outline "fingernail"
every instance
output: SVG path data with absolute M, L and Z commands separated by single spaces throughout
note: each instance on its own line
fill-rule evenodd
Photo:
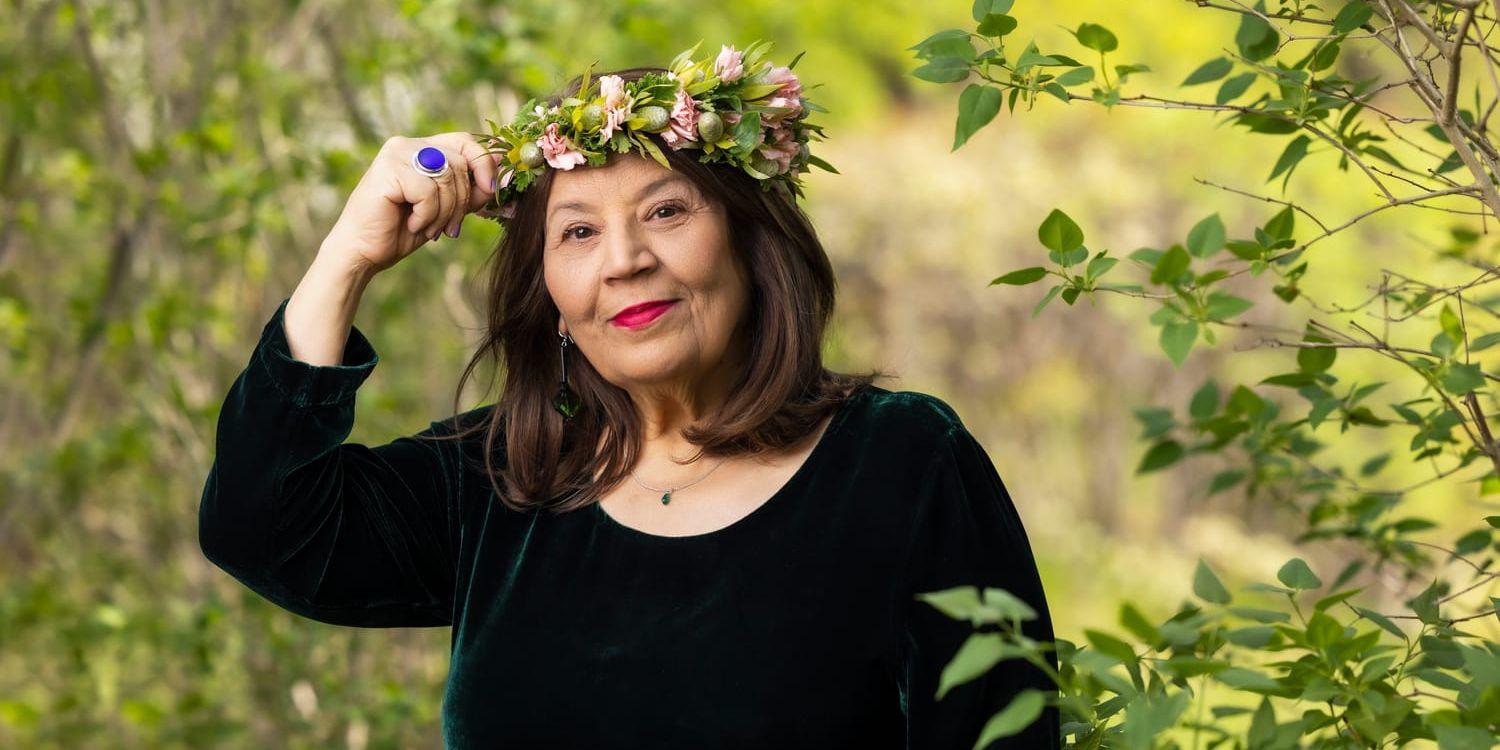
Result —
M 455 238 L 458 237 L 459 231 L 461 224 L 459 225 L 455 225 L 452 229 L 447 232 L 450 236 Z
M 490 191 L 492 194 L 498 192 L 498 175 L 492 177 L 492 182 L 490 187 Z

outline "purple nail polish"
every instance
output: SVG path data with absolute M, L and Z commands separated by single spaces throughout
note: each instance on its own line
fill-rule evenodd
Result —
M 459 226 L 456 226 L 452 229 L 447 231 L 447 234 L 451 237 L 457 238 L 458 234 Z

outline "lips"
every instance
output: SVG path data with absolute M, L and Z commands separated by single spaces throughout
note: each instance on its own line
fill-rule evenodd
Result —
M 623 327 L 638 327 L 650 322 L 664 313 L 675 304 L 678 300 L 660 300 L 627 307 L 611 319 L 612 324 Z

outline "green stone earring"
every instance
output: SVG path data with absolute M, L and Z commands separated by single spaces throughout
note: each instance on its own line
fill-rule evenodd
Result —
M 561 414 L 566 422 L 570 422 L 578 412 L 581 406 L 581 398 L 570 387 L 567 382 L 566 349 L 571 340 L 567 333 L 559 333 L 560 341 L 559 351 L 560 355 L 561 385 L 551 401 L 555 410 Z

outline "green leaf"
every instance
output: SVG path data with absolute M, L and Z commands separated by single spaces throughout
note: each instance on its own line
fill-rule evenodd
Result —
M 1198 222 L 1189 232 L 1187 238 L 1187 249 L 1193 256 L 1206 259 L 1224 248 L 1226 239 L 1226 230 L 1222 220 L 1218 214 L 1214 213 Z
M 1342 8 L 1334 18 L 1332 28 L 1334 34 L 1343 34 L 1354 30 L 1370 19 L 1373 14 L 1373 9 L 1363 0 L 1353 0 Z
M 1206 297 L 1206 315 L 1213 320 L 1226 320 L 1249 309 L 1254 305 L 1251 301 L 1223 292 L 1213 292 Z
M 977 33 L 991 37 L 1002 37 L 1008 34 L 1017 27 L 1017 20 L 1012 16 L 1002 13 L 993 13 L 988 15 L 978 24 Z
M 954 57 L 939 57 L 926 64 L 915 69 L 912 73 L 915 77 L 934 83 L 950 83 L 962 81 L 969 75 L 971 65 L 967 61 Z
M 1085 269 L 1085 280 L 1092 281 L 1100 277 L 1106 273 L 1118 263 L 1118 259 L 1103 255 L 1102 253 L 1108 251 L 1102 251 L 1099 255 L 1090 260 Z
M 1252 61 L 1258 61 L 1268 57 L 1276 51 L 1279 41 L 1279 35 L 1275 29 L 1259 15 L 1245 13 L 1240 15 L 1240 23 L 1235 36 L 1236 45 L 1243 56 Z M 1266 13 L 1263 0 L 1256 3 L 1256 10 Z
M 1058 76 L 1055 80 L 1056 83 L 1063 86 L 1072 86 L 1088 82 L 1094 80 L 1094 69 L 1090 66 L 1082 66 L 1068 71 Z
M 1137 662 L 1137 656 L 1129 643 L 1101 631 L 1086 628 L 1083 633 L 1095 650 L 1123 664 L 1131 664 Z
M 982 748 L 998 739 L 1018 734 L 1033 723 L 1040 715 L 1045 705 L 1045 699 L 1041 691 L 1031 688 L 1027 688 L 1016 695 L 1007 706 L 988 720 L 973 748 Z
M 1309 590 L 1318 588 L 1322 586 L 1322 582 L 1301 558 L 1292 558 L 1280 568 L 1277 575 L 1278 579 L 1289 588 L 1301 590 Z
M 978 678 L 988 671 L 997 663 L 1005 659 L 1021 657 L 1026 650 L 1005 642 L 1001 634 L 992 632 L 976 633 L 970 635 L 942 670 L 936 698 L 941 699 L 952 688 Z
M 1292 238 L 1295 223 L 1295 216 L 1294 209 L 1288 205 L 1272 217 L 1264 227 L 1264 232 L 1273 240 L 1278 241 Z
M 959 100 L 959 112 L 956 125 L 954 142 L 952 150 L 957 150 L 977 131 L 992 120 L 1000 110 L 1003 94 L 999 88 L 993 86 L 977 84 L 969 84 L 961 94 Z
M 1169 284 L 1175 282 L 1189 267 L 1191 260 L 1186 250 L 1180 245 L 1174 245 L 1166 251 L 1157 262 L 1150 276 L 1150 281 L 1154 284 Z
M 916 593 L 915 598 L 927 602 L 949 617 L 961 620 L 970 620 L 973 614 L 983 606 L 978 588 L 971 585 L 965 585 L 934 592 Z
M 1309 619 L 1306 632 L 1308 642 L 1317 648 L 1324 649 L 1337 643 L 1343 638 L 1344 628 L 1338 621 L 1321 611 L 1315 611 Z
M 1065 253 L 1073 251 L 1082 245 L 1084 238 L 1082 231 L 1070 217 L 1060 210 L 1054 208 L 1040 225 L 1038 233 L 1039 239 L 1044 246 L 1057 253 Z
M 1029 620 L 1036 619 L 1037 613 L 1029 604 L 1004 589 L 988 587 L 983 590 L 983 604 L 1006 618 L 1013 620 Z
M 1040 54 L 1033 40 L 1025 47 L 1013 66 L 1014 73 L 1021 76 L 1033 66 L 1051 66 L 1064 64 L 1056 58 Z
M 1225 104 L 1243 95 L 1253 83 L 1257 76 L 1253 71 L 1237 75 L 1226 80 L 1220 87 L 1215 98 L 1216 104 Z
M 1364 587 L 1360 587 L 1331 594 L 1319 599 L 1314 605 L 1314 611 L 1320 611 L 1325 610 L 1332 606 L 1341 602 L 1345 601 L 1361 591 Z
M 1299 368 L 1303 373 L 1317 373 L 1325 371 L 1330 368 L 1336 359 L 1338 348 L 1330 347 L 1318 347 L 1316 348 L 1300 348 L 1297 357 Z
M 1180 85 L 1189 86 L 1214 81 L 1222 78 L 1232 71 L 1233 63 L 1228 58 L 1218 57 L 1202 64 L 1187 77 Z
M 1031 314 L 1033 318 L 1067 285 L 1059 284 L 1052 287 L 1038 304 L 1034 308 Z
M 1198 331 L 1198 323 L 1193 321 L 1167 323 L 1163 327 L 1160 339 L 1160 345 L 1174 363 L 1179 366 L 1184 362 L 1186 357 L 1196 340 Z
M 1143 474 L 1158 470 L 1174 463 L 1183 456 L 1183 448 L 1178 442 L 1169 439 L 1157 443 L 1150 448 L 1136 469 L 1136 474 Z
M 972 18 L 977 22 L 982 21 L 987 15 L 1008 13 L 1013 6 L 1014 0 L 974 0 L 971 9 Z
M 1500 332 L 1481 335 L 1470 342 L 1469 352 L 1476 352 L 1490 347 L 1500 342 Z
M 955 39 L 965 39 L 969 38 L 969 32 L 963 29 L 954 28 L 940 31 L 905 49 L 915 51 L 915 56 L 921 59 L 927 59 L 935 56 L 934 51 L 938 48 L 939 43 L 947 43 Z
M 1194 419 L 1202 421 L 1207 419 L 1213 415 L 1218 405 L 1219 393 L 1216 383 L 1210 379 L 1197 389 L 1190 400 L 1189 413 Z
M 1001 284 L 1024 285 L 1033 283 L 1047 276 L 1047 270 L 1043 267 L 1031 267 L 1010 272 L 992 280 L 989 285 Z
M 1455 395 L 1464 395 L 1471 391 L 1478 390 L 1484 385 L 1485 379 L 1479 365 L 1471 364 L 1452 363 L 1448 367 L 1446 372 L 1440 381 L 1444 389 Z
M 1160 638 L 1160 633 L 1140 612 L 1137 608 L 1128 602 L 1124 602 L 1121 606 L 1119 618 L 1120 624 L 1132 633 L 1138 639 L 1149 644 L 1157 642 Z
M 1405 640 L 1406 636 L 1404 632 L 1388 618 L 1376 611 L 1356 606 L 1354 608 L 1360 615 L 1374 623 L 1382 629 L 1401 639 Z
M 1258 622 L 1270 624 L 1286 622 L 1290 621 L 1290 615 L 1284 612 L 1250 607 L 1235 606 L 1228 608 L 1230 612 L 1241 617 Z M 1265 584 L 1259 584 L 1247 588 L 1265 589 Z M 1270 587 L 1280 591 L 1285 591 L 1277 587 Z
M 1118 45 L 1117 37 L 1106 28 L 1097 24 L 1083 22 L 1075 33 L 1076 39 L 1085 47 L 1103 53 L 1115 50 Z
M 1272 171 L 1267 180 L 1273 180 L 1283 172 L 1286 172 L 1288 181 L 1296 166 L 1307 154 L 1307 149 L 1311 140 L 1306 134 L 1298 136 L 1288 143 L 1274 166 Z M 1283 190 L 1285 190 L 1286 181 L 1284 179 Z
M 1245 690 L 1264 694 L 1279 690 L 1281 686 L 1276 680 L 1262 673 L 1249 669 L 1237 667 L 1232 667 L 1218 672 L 1213 675 L 1215 679 L 1235 689 Z
M 1200 557 L 1198 561 L 1193 580 L 1193 590 L 1196 595 L 1205 601 L 1216 604 L 1228 604 L 1232 598 L 1230 594 L 1216 575 Z
M 1494 747 L 1495 740 L 1494 735 L 1482 728 L 1465 726 L 1437 724 L 1431 728 L 1437 739 L 1438 750 L 1489 750 Z
M 1465 337 L 1463 327 L 1459 317 L 1453 310 L 1450 304 L 1444 303 L 1439 316 L 1440 326 L 1444 333 L 1456 344 L 1463 342 Z

